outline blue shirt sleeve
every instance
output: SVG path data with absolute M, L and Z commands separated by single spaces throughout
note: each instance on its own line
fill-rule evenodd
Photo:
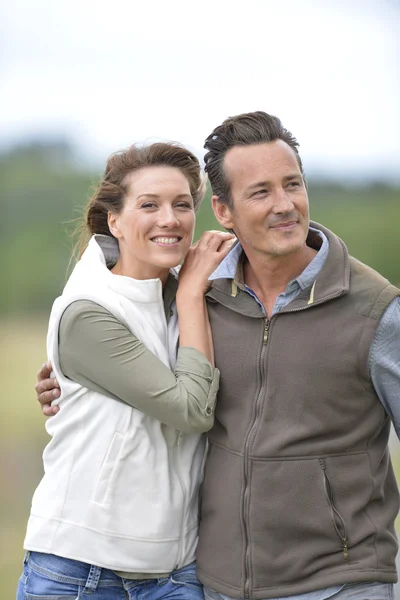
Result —
M 398 438 L 400 439 L 400 298 L 395 298 L 389 305 L 384 314 L 379 325 L 370 351 L 369 364 L 371 377 L 375 390 L 383 405 L 392 420 Z

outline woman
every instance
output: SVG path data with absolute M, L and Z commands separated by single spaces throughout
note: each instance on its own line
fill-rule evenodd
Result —
M 141 148 L 134 146 L 109 158 L 103 179 L 87 208 L 86 225 L 91 237 L 62 294 L 53 304 L 47 339 L 48 354 L 62 392 L 57 402 L 61 409 L 46 425 L 52 439 L 43 453 L 45 474 L 35 493 L 24 546 L 27 551 L 16 599 L 89 597 L 104 600 L 145 597 L 150 598 L 202 598 L 202 588 L 195 575 L 194 556 L 197 538 L 197 496 L 202 474 L 205 446 L 203 433 L 211 428 L 219 374 L 213 365 L 212 341 L 204 297 L 209 276 L 230 249 L 234 237 L 224 232 L 206 232 L 190 250 L 195 222 L 194 212 L 204 195 L 204 183 L 197 158 L 185 148 L 170 144 L 155 144 Z M 173 268 L 187 256 L 180 273 L 178 290 Z M 176 357 L 179 324 L 179 349 Z

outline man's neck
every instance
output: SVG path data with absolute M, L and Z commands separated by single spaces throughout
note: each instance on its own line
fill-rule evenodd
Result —
M 289 282 L 298 277 L 310 263 L 318 251 L 306 245 L 294 255 L 271 257 L 252 255 L 252 251 L 246 252 L 247 259 L 243 268 L 244 281 L 247 286 L 254 291 L 258 298 L 264 306 L 267 315 L 271 316 L 272 312 L 277 296 L 285 291 Z

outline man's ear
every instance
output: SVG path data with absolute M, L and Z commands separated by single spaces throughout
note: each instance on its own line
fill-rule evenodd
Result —
M 224 228 L 228 230 L 232 230 L 234 226 L 234 222 L 232 216 L 232 212 L 228 205 L 224 203 L 219 200 L 219 196 L 213 194 L 211 201 L 214 214 L 217 220 Z
M 111 233 L 115 238 L 120 239 L 121 235 L 118 225 L 118 214 L 109 211 L 107 216 L 108 226 Z

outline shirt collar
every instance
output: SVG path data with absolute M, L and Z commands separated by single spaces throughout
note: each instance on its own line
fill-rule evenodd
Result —
M 329 243 L 327 238 L 323 232 L 312 227 L 309 227 L 309 244 L 314 248 L 313 240 L 317 242 L 315 245 L 319 245 L 319 240 L 321 245 L 316 255 L 299 276 L 294 280 L 288 284 L 290 286 L 294 281 L 303 289 L 310 287 L 323 267 L 329 251 Z M 241 263 L 241 259 L 245 253 L 239 241 L 232 249 L 221 263 L 208 279 L 211 281 L 218 279 L 231 279 L 235 280 L 239 276 L 242 268 Z M 310 233 L 314 234 L 311 237 Z M 315 240 L 316 237 L 320 239 Z
M 234 279 L 236 274 L 238 264 L 243 251 L 241 244 L 237 242 L 217 268 L 211 275 L 208 281 L 212 281 L 216 279 Z

